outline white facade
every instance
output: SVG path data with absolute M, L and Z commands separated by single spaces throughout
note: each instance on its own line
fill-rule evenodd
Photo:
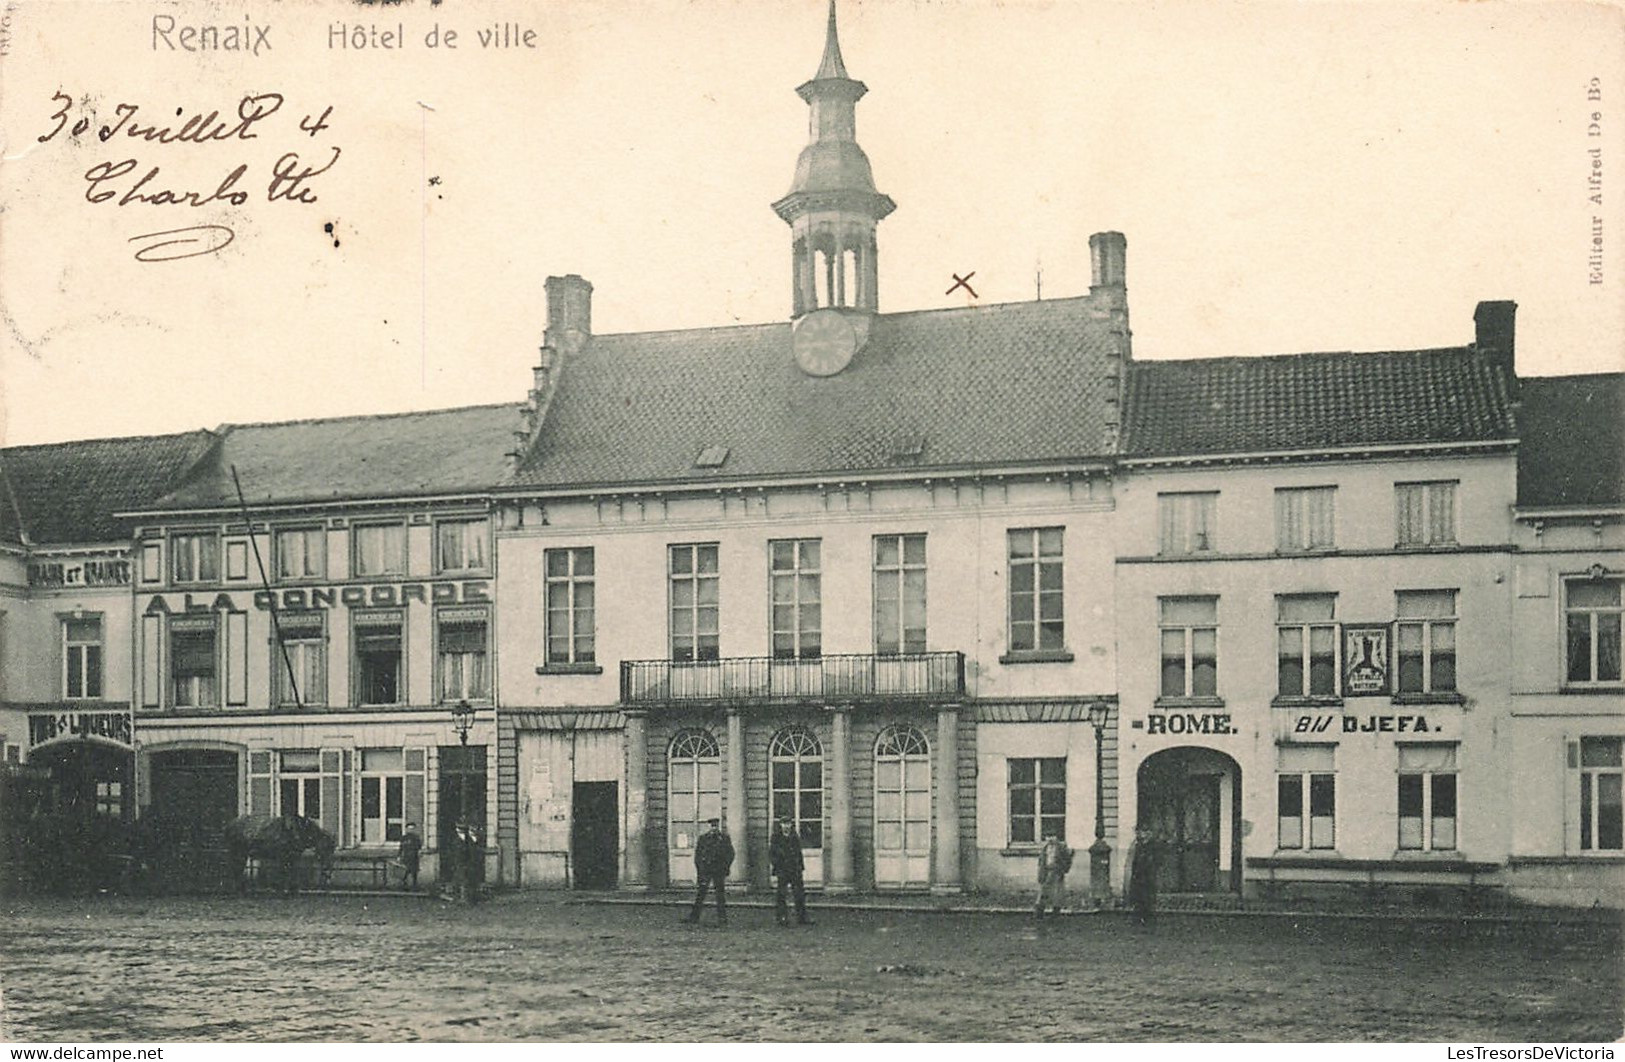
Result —
M 1509 671 L 1507 590 L 1512 568 L 1506 513 L 1513 492 L 1514 460 L 1506 451 L 1441 452 L 1286 463 L 1185 465 L 1138 463 L 1120 485 L 1117 517 L 1119 686 L 1124 723 L 1121 763 L 1123 825 L 1149 826 L 1170 847 L 1162 885 L 1176 891 L 1253 888 L 1277 881 L 1472 882 L 1507 857 L 1509 799 L 1503 784 L 1510 745 L 1505 731 Z M 1420 483 L 1451 485 L 1446 532 L 1434 544 L 1400 545 L 1399 491 Z M 1310 549 L 1283 524 L 1287 490 L 1317 489 L 1321 531 Z M 1380 692 L 1365 692 L 1349 676 L 1359 631 L 1374 629 Z M 1170 531 L 1171 511 L 1204 494 L 1201 541 Z M 1420 599 L 1438 606 L 1406 624 L 1406 608 Z M 1424 657 L 1414 665 L 1405 661 L 1418 635 Z

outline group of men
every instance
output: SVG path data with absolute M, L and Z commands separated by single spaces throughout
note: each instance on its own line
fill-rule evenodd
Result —
M 776 881 L 776 920 L 779 925 L 789 925 L 787 893 L 792 894 L 797 924 L 812 925 L 805 903 L 804 862 L 801 838 L 790 818 L 782 818 L 775 824 L 768 848 L 770 871 Z M 697 841 L 694 854 L 697 877 L 697 891 L 691 908 L 683 922 L 698 923 L 707 894 L 715 891 L 718 925 L 727 925 L 725 882 L 736 856 L 730 838 L 721 830 L 720 819 L 708 819 L 708 829 Z
M 786 891 L 793 895 L 797 924 L 812 925 L 806 911 L 802 841 L 790 818 L 784 818 L 775 823 L 768 850 L 770 871 L 776 882 L 775 915 L 779 925 L 789 925 Z M 730 837 L 721 830 L 720 819 L 712 818 L 696 844 L 694 855 L 698 885 L 692 905 L 683 922 L 698 923 L 708 893 L 715 893 L 718 925 L 726 925 L 726 880 L 736 856 Z M 1065 903 L 1065 878 L 1073 863 L 1073 852 L 1057 834 L 1047 834 L 1038 852 L 1038 893 L 1034 907 L 1035 915 L 1042 918 L 1047 905 L 1058 915 Z M 1155 844 L 1148 831 L 1138 830 L 1131 857 L 1127 892 L 1131 908 L 1140 924 L 1148 921 L 1155 906 L 1157 868 Z

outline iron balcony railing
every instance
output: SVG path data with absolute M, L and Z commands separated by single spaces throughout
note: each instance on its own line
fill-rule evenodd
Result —
M 620 663 L 621 702 L 625 704 L 715 702 L 847 702 L 870 699 L 952 698 L 964 695 L 964 654 L 958 651 L 896 655 L 850 654 L 803 658 L 737 657 L 706 661 L 637 660 Z

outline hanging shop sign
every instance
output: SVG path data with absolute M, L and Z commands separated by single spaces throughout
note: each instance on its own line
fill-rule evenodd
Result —
M 29 741 L 33 749 L 60 742 L 84 739 L 96 739 L 115 744 L 127 749 L 133 749 L 133 720 L 129 711 L 71 711 L 56 713 L 31 713 L 28 717 Z
M 1390 691 L 1390 659 L 1389 642 L 1390 628 L 1388 624 L 1345 624 L 1343 628 L 1344 692 L 1345 696 L 1373 696 L 1388 695 Z
M 131 581 L 131 566 L 127 559 L 95 559 L 31 562 L 26 570 L 29 587 L 42 588 L 129 586 Z

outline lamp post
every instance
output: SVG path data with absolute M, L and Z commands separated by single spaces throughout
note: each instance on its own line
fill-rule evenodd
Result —
M 1110 714 L 1110 705 L 1102 700 L 1089 704 L 1088 718 L 1095 731 L 1095 771 L 1096 783 L 1095 806 L 1095 839 L 1089 850 L 1090 858 L 1090 893 L 1098 905 L 1111 895 L 1109 881 L 1111 848 L 1105 838 L 1104 784 L 1103 772 L 1104 760 L 1104 735 Z
M 474 720 L 474 710 L 466 699 L 462 699 L 452 709 L 453 725 L 459 737 L 462 752 L 459 775 L 459 822 L 454 830 L 457 868 L 456 884 L 466 902 L 474 902 L 475 892 L 473 887 L 471 862 L 473 855 L 472 826 L 469 815 L 468 772 L 468 735 Z

